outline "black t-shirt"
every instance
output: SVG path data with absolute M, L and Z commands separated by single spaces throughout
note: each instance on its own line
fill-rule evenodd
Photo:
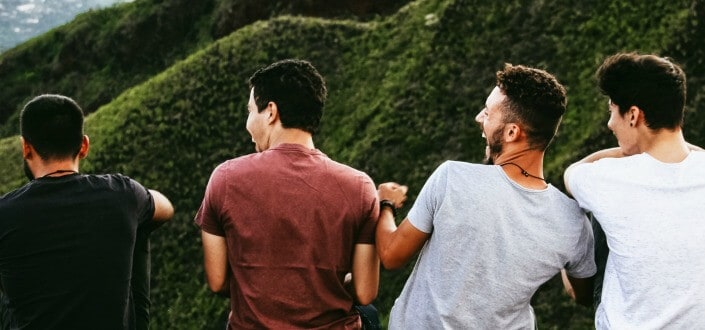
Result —
M 123 175 L 91 175 L 76 174 L 54 178 L 50 177 L 38 179 L 0 198 L 0 282 L 7 299 L 14 329 L 134 329 L 130 294 L 130 283 L 133 253 L 138 227 L 151 225 L 155 206 L 151 194 L 137 182 Z

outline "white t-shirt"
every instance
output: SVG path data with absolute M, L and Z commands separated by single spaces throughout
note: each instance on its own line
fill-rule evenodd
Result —
M 534 329 L 534 321 L 529 300 L 539 287 L 565 267 L 570 275 L 577 278 L 591 277 L 595 272 L 592 230 L 587 218 L 576 203 L 551 185 L 542 190 L 526 189 L 511 181 L 500 167 L 450 161 L 443 164 L 431 175 L 421 191 L 408 216 L 412 226 L 431 235 L 421 252 L 414 268 L 391 312 L 389 329 Z
M 605 232 L 610 251 L 604 277 L 601 303 L 596 312 L 596 329 L 705 329 L 705 152 L 691 152 L 687 158 L 679 163 L 662 163 L 646 153 L 623 158 L 607 158 L 591 163 L 577 165 L 569 173 L 567 180 L 571 192 L 582 207 L 593 213 Z

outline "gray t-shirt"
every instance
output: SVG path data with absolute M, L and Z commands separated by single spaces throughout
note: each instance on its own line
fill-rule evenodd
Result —
M 449 161 L 441 165 L 426 182 L 407 218 L 415 228 L 432 235 L 421 252 L 414 268 L 391 312 L 389 329 L 525 329 L 535 327 L 530 300 L 535 291 L 544 283 L 565 268 L 571 277 L 584 278 L 594 275 L 593 237 L 589 221 L 575 202 L 551 185 L 541 191 L 524 188 L 509 179 L 500 167 Z

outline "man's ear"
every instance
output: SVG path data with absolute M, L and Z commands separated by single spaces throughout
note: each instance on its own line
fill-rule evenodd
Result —
M 89 150 L 89 145 L 90 145 L 89 141 L 89 137 L 87 135 L 83 135 L 81 146 L 81 147 L 78 154 L 78 158 L 81 159 L 85 158 L 88 154 Z
M 277 122 L 280 118 L 279 117 L 278 107 L 276 103 L 274 102 L 269 102 L 267 106 L 269 109 L 270 113 L 268 119 L 268 124 L 273 124 Z
M 644 113 L 643 112 L 639 107 L 635 106 L 631 106 L 628 111 L 625 115 L 625 119 L 630 122 L 629 123 L 630 127 L 634 127 L 641 122 L 645 121 Z
M 22 154 L 24 159 L 29 159 L 33 157 L 36 153 L 34 149 L 30 143 L 26 141 L 23 137 L 20 137 L 22 149 Z
M 507 123 L 509 124 L 505 124 L 504 131 L 504 136 L 505 142 L 514 142 L 518 141 L 520 137 L 523 132 L 520 126 L 515 123 Z

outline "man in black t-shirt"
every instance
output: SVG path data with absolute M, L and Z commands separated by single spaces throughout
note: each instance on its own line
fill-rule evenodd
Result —
M 88 154 L 89 138 L 83 134 L 83 114 L 79 106 L 71 99 L 57 95 L 42 95 L 29 102 L 21 112 L 20 121 L 25 172 L 30 180 L 28 184 L 0 198 L 0 283 L 7 305 L 10 327 L 22 329 L 136 329 L 134 305 L 130 287 L 133 270 L 133 258 L 138 230 L 149 231 L 173 216 L 173 207 L 167 198 L 157 191 L 149 190 L 130 178 L 119 174 L 91 175 L 78 173 L 79 161 Z

